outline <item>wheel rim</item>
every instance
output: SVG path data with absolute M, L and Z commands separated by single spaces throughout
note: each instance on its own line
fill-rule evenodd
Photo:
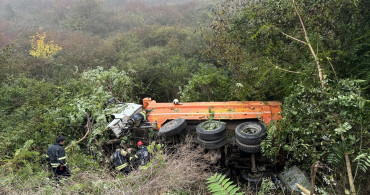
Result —
M 205 130 L 212 130 L 218 128 L 221 124 L 220 122 L 216 121 L 209 121 L 211 122 L 206 122 L 202 125 Z
M 255 134 L 259 134 L 257 133 L 261 132 L 261 128 L 257 128 L 259 127 L 256 125 L 252 125 L 254 126 L 245 126 L 239 131 L 245 134 L 251 135 Z
M 262 177 L 263 176 L 262 173 L 248 173 L 248 177 L 252 179 L 258 179 Z

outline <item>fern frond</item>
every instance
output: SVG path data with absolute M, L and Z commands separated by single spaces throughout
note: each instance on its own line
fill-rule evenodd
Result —
M 229 183 L 228 181 L 225 185 L 224 183 L 224 188 L 228 189 L 227 188 L 233 183 L 231 180 Z
M 333 149 L 334 151 L 332 153 L 328 154 L 327 158 L 327 162 L 330 164 L 332 164 L 336 166 L 340 164 L 340 162 L 343 162 L 344 155 L 344 151 L 346 150 L 344 145 L 340 145 L 333 147 Z
M 219 191 L 221 192 L 213 193 L 213 195 L 227 195 L 227 193 L 223 191 Z
M 236 186 L 237 185 L 230 185 L 226 190 L 227 192 L 231 192 Z
M 221 186 L 217 185 L 213 186 L 212 185 L 210 192 L 213 193 L 219 192 L 223 192 L 223 188 Z
M 223 175 L 222 175 L 218 181 L 218 184 L 221 184 L 225 178 L 227 176 Z
M 224 175 L 222 174 L 215 173 L 215 174 L 208 178 L 206 183 L 208 184 L 207 188 L 211 194 L 212 193 L 214 195 L 227 195 L 236 194 L 236 193 L 240 188 L 235 185 L 236 184 L 232 185 L 233 183 L 231 180 Z M 237 193 L 240 194 L 244 194 L 242 193 Z
M 238 187 L 236 188 L 235 188 L 228 194 L 233 195 L 241 188 Z
M 219 180 L 221 178 L 222 174 L 218 174 L 218 177 L 217 175 L 216 180 Z M 217 173 L 216 172 L 216 174 L 217 174 Z
M 224 186 L 230 179 L 231 178 L 227 178 L 223 180 L 221 184 L 222 185 Z
M 365 172 L 369 169 L 370 165 L 370 155 L 367 153 L 363 153 L 359 155 L 353 160 L 353 161 L 357 163 L 359 168 L 364 172 Z

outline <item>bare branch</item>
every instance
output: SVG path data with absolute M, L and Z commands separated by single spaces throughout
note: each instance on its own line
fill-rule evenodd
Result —
M 302 27 L 306 40 L 308 39 L 307 36 L 306 28 L 305 27 L 302 19 L 299 13 L 295 4 L 295 2 L 296 1 L 292 0 L 293 2 L 293 6 L 294 4 L 295 11 L 299 19 L 302 26 Z
M 322 168 L 323 167 L 320 161 L 316 161 L 311 167 L 311 186 L 310 193 L 308 194 L 313 195 L 314 195 L 315 183 L 316 173 L 318 170 L 318 168 Z
M 88 119 L 88 123 L 86 124 L 87 130 L 84 136 L 75 143 L 76 144 L 80 143 L 82 141 L 87 138 L 88 134 L 92 131 L 90 125 L 90 119 L 89 121 L 90 116 L 89 113 L 86 113 Z M 70 146 L 71 148 L 71 145 L 70 145 L 65 148 L 66 151 Z
M 298 72 L 285 69 L 281 68 L 276 65 L 275 65 L 271 62 L 269 58 L 267 58 L 270 64 L 274 67 L 276 68 L 274 69 L 278 69 L 283 71 L 297 74 L 301 74 L 303 72 Z
M 307 43 L 294 37 L 287 34 L 281 31 L 280 31 L 283 35 L 287 36 L 287 37 L 297 41 L 306 45 Z
M 297 183 L 294 184 L 298 187 L 297 188 L 301 190 L 302 194 L 306 194 L 304 195 L 310 194 L 310 190 L 309 190 L 301 185 Z
M 324 89 L 325 86 L 324 85 L 322 72 L 320 63 L 318 58 L 315 52 L 310 43 L 309 39 L 307 35 L 307 32 L 302 19 L 295 4 L 295 2 L 296 1 L 292 0 L 295 11 L 300 21 L 304 34 L 306 41 L 307 44 L 313 56 L 317 66 L 319 77 L 321 85 Z
M 354 181 L 352 173 L 351 164 L 349 157 L 348 152 L 345 152 L 345 158 L 346 166 L 348 177 L 350 188 L 350 195 L 356 195 L 355 184 L 354 186 Z M 341 135 L 341 138 L 344 143 L 344 137 L 345 136 Z
M 85 139 L 86 139 L 87 135 L 89 134 L 89 130 L 87 130 L 84 136 L 75 143 L 76 144 L 77 144 Z M 65 150 L 66 150 L 72 146 L 73 145 L 70 145 L 66 147 Z

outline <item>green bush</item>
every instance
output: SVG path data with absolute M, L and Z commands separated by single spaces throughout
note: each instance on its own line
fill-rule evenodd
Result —
M 115 68 L 105 71 L 101 67 L 94 70 L 84 72 L 81 78 L 71 81 L 68 85 L 58 86 L 45 82 L 23 77 L 3 85 L 0 89 L 1 94 L 5 94 L 0 97 L 0 118 L 3 122 L 0 125 L 2 132 L 0 139 L 1 159 L 12 159 L 17 149 L 22 147 L 27 140 L 32 139 L 34 144 L 33 150 L 41 153 L 45 151 L 48 145 L 53 143 L 57 135 L 64 135 L 70 140 L 79 139 L 86 131 L 85 127 L 86 121 L 86 114 L 88 111 L 94 120 L 94 134 L 91 134 L 90 141 L 97 136 L 105 137 L 103 136 L 107 122 L 105 116 L 105 110 L 103 110 L 103 105 L 106 100 L 113 96 L 123 101 L 130 101 L 131 80 L 123 71 L 119 71 Z
M 368 128 L 370 124 L 369 105 L 369 100 L 365 99 L 361 92 L 360 85 L 361 81 L 347 80 L 342 80 L 338 82 L 332 82 L 326 83 L 326 88 L 309 88 L 299 84 L 292 93 L 291 95 L 285 98 L 282 108 L 282 119 L 268 129 L 268 134 L 267 138 L 262 144 L 265 154 L 274 158 L 282 150 L 289 154 L 288 163 L 303 163 L 308 170 L 314 162 L 320 161 L 329 165 L 334 171 L 336 178 L 341 179 L 340 174 L 345 172 L 344 157 L 344 153 L 349 153 L 351 159 L 359 159 L 353 163 L 355 172 L 357 179 L 362 180 L 366 174 L 366 166 L 370 168 L 369 163 L 365 163 L 367 156 L 369 156 L 369 143 L 370 135 Z
M 36 151 L 31 150 L 34 141 L 32 140 L 28 140 L 24 145 L 22 148 L 17 149 L 12 159 L 7 159 L 3 160 L 5 163 L 3 167 L 3 169 L 4 167 L 6 172 L 14 172 L 19 170 L 19 171 L 23 176 L 27 176 L 36 172 L 40 170 L 40 168 L 37 164 L 39 160 L 40 154 Z
M 232 91 L 232 81 L 222 70 L 210 65 L 203 65 L 203 66 L 198 73 L 195 73 L 189 82 L 184 88 L 181 94 L 181 100 L 184 101 L 227 101 L 233 99 L 231 91 Z

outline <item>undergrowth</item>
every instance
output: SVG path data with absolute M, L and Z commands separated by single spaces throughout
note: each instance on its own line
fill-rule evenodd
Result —
M 39 164 L 40 168 L 37 172 L 33 172 L 26 176 L 23 174 L 22 170 L 18 171 L 6 170 L 2 167 L 0 174 L 0 194 L 195 194 L 202 194 L 206 193 L 205 181 L 211 174 L 205 171 L 208 165 L 203 160 L 201 152 L 193 149 L 190 143 L 175 146 L 170 150 L 166 150 L 161 156 L 163 161 L 157 160 L 153 161 L 146 169 L 139 169 L 132 172 L 128 175 L 114 175 L 106 168 L 102 167 L 90 166 L 96 168 L 89 170 L 77 166 L 76 161 L 71 160 L 69 164 L 73 163 L 72 175 L 70 178 L 63 180 L 58 184 L 52 179 L 51 174 L 46 165 Z M 81 166 L 88 166 L 88 163 L 80 163 Z M 83 161 L 90 161 L 94 164 L 92 159 L 86 159 Z

